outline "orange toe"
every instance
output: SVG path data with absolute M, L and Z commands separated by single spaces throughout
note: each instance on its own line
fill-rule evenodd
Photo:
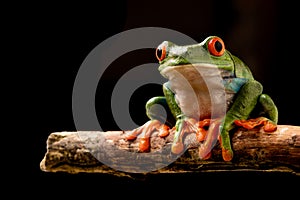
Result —
M 141 139 L 139 145 L 139 151 L 142 152 L 148 152 L 150 149 L 150 138 L 148 137 L 144 138 L 146 137 L 142 138 Z
M 126 136 L 125 135 L 125 139 L 129 141 L 135 140 L 137 137 L 137 136 L 131 134 Z
M 277 130 L 277 125 L 269 121 L 268 120 L 264 126 L 264 131 L 268 132 L 272 132 Z
M 199 121 L 199 127 L 202 127 L 200 128 L 207 126 L 209 126 L 211 122 L 211 120 L 209 119 L 205 119 L 201 121 Z
M 172 149 L 171 148 L 172 153 L 177 154 L 181 154 L 179 153 L 183 152 L 184 148 L 184 145 L 182 143 L 178 142 L 179 143 L 173 144 Z
M 167 125 L 163 124 L 159 129 L 159 131 L 158 135 L 161 137 L 165 137 L 169 135 L 169 129 L 170 129 Z
M 233 152 L 229 150 L 223 149 L 222 150 L 222 156 L 224 161 L 231 161 L 233 157 Z
M 197 141 L 201 142 L 204 141 L 207 131 L 203 128 L 198 128 L 198 130 L 196 134 Z

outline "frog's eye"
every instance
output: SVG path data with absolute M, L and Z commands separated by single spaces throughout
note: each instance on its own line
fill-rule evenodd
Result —
M 208 49 L 211 54 L 215 56 L 222 56 L 224 54 L 225 48 L 224 42 L 223 42 L 221 38 L 217 37 L 215 37 L 211 39 L 208 44 Z
M 166 55 L 166 46 L 165 45 L 161 45 L 157 47 L 156 52 L 156 57 L 159 61 L 163 61 L 161 60 L 165 59 Z

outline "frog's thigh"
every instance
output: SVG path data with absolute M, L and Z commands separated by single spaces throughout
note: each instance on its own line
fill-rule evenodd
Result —
M 226 116 L 225 123 L 229 124 L 233 124 L 235 119 L 247 119 L 257 104 L 258 99 L 260 96 L 262 92 L 263 88 L 261 84 L 257 81 L 253 80 L 251 80 L 244 84 L 244 85 L 240 90 L 236 98 Z
M 269 116 L 267 117 L 275 123 L 279 122 L 278 121 L 278 110 L 275 104 L 271 98 L 272 97 L 270 97 L 266 94 L 261 94 L 259 98 L 259 103 L 262 105 L 264 112 Z

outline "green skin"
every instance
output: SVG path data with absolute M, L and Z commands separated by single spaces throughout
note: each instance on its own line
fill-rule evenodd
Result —
M 155 104 L 160 104 L 170 110 L 175 120 L 175 131 L 172 151 L 177 153 L 178 144 L 182 144 L 183 132 L 186 130 L 196 130 L 190 119 L 196 119 L 193 121 L 200 121 L 212 117 L 210 96 L 207 89 L 210 78 L 205 78 L 205 70 L 212 69 L 212 66 L 228 75 L 220 75 L 220 80 L 226 83 L 231 83 L 225 80 L 230 74 L 231 80 L 239 86 L 234 85 L 234 92 L 223 85 L 219 86 L 212 86 L 213 89 L 225 91 L 227 96 L 231 96 L 226 105 L 226 111 L 224 115 L 220 115 L 221 117 L 218 122 L 218 130 L 220 134 L 219 138 L 222 148 L 223 157 L 225 161 L 230 161 L 233 156 L 233 151 L 231 147 L 230 136 L 230 131 L 236 127 L 235 120 L 247 120 L 258 107 L 265 119 L 276 126 L 278 119 L 278 111 L 272 99 L 267 95 L 262 93 L 263 88 L 261 84 L 253 78 L 251 71 L 240 59 L 233 55 L 225 49 L 222 55 L 213 56 L 209 49 L 209 42 L 216 36 L 209 36 L 201 43 L 192 45 L 180 46 L 168 41 L 164 41 L 159 47 L 165 46 L 165 52 L 164 59 L 160 60 L 158 69 L 162 76 L 170 80 L 163 85 L 164 96 L 151 98 L 146 105 L 147 116 L 151 119 L 149 121 L 160 120 L 160 116 L 151 107 Z M 192 98 L 185 98 L 179 95 L 191 94 L 185 89 L 184 83 L 177 84 L 180 80 L 184 80 L 194 86 L 191 87 L 199 88 L 193 90 L 196 96 L 200 96 L 199 106 L 204 109 L 203 113 L 198 116 L 193 115 L 193 110 L 189 110 L 187 106 L 197 101 L 186 100 Z M 218 137 L 208 135 L 206 140 L 211 144 L 207 146 L 205 152 L 202 156 L 206 154 L 211 150 L 213 141 Z M 188 77 L 194 67 L 195 64 L 200 68 L 204 66 L 200 73 L 193 78 Z M 178 79 L 178 74 L 173 71 L 183 73 L 184 79 Z M 204 79 L 204 81 L 196 82 L 190 82 L 196 78 L 197 79 Z M 208 134 L 212 134 L 213 131 L 208 131 Z

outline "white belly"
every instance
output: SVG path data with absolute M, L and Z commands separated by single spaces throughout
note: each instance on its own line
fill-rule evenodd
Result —
M 214 65 L 206 64 L 196 65 L 184 65 L 169 67 L 163 70 L 162 74 L 169 79 L 169 85 L 170 89 L 174 92 L 176 100 L 183 113 L 187 116 L 195 118 L 200 120 L 208 118 L 214 118 L 221 117 L 226 114 L 227 106 L 226 92 L 222 82 L 222 78 L 220 70 Z

